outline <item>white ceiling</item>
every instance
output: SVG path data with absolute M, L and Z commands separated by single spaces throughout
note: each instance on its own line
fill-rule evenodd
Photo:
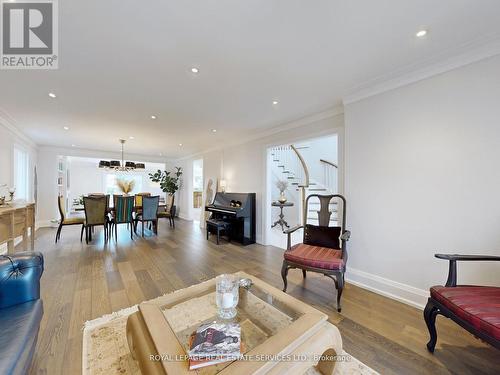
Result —
M 419 67 L 458 55 L 468 48 L 500 36 L 500 0 L 314 0 L 190 0 L 134 1 L 122 0 L 60 0 L 60 52 L 59 69 L 55 71 L 0 71 L 0 108 L 15 120 L 15 125 L 39 144 L 113 151 L 119 150 L 118 138 L 134 136 L 126 145 L 126 151 L 143 154 L 179 157 L 223 144 L 227 144 L 295 119 L 340 105 L 343 97 L 368 82 L 411 67 Z M 423 26 L 430 31 L 425 39 L 417 39 L 414 34 Z M 201 71 L 195 76 L 189 71 L 194 65 Z M 58 94 L 56 99 L 48 98 L 49 91 Z M 154 121 L 149 118 L 153 113 L 159 117 Z M 279 105 L 272 106 L 272 100 L 279 100 Z

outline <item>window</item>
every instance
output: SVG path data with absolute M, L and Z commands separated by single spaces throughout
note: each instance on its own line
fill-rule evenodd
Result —
M 15 195 L 16 199 L 21 199 L 26 201 L 30 200 L 29 173 L 29 154 L 25 149 L 15 146 L 14 149 L 14 186 L 16 190 Z

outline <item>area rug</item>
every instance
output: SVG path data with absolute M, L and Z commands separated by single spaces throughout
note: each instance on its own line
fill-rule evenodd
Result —
M 138 310 L 137 305 L 101 317 L 85 323 L 83 333 L 82 375 L 141 375 L 141 371 L 130 353 L 126 337 L 126 324 L 128 316 Z M 355 358 L 344 352 L 343 357 L 344 361 L 338 363 L 335 371 L 335 375 L 352 375 L 356 374 L 369 375 L 378 375 L 378 373 Z M 159 305 L 165 304 L 162 300 L 166 297 L 164 295 L 150 301 Z M 313 367 L 306 375 L 310 375 L 318 373 Z

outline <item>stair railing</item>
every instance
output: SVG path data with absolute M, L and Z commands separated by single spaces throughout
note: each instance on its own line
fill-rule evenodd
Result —
M 309 171 L 304 159 L 296 146 L 292 145 L 286 145 L 284 146 L 279 146 L 275 147 L 271 150 L 273 161 L 278 163 L 278 167 L 283 168 L 283 172 L 287 174 L 287 178 L 292 184 L 297 185 L 297 187 L 300 192 L 300 200 L 302 216 L 302 224 L 305 224 L 307 220 L 307 212 L 305 212 L 306 189 L 310 186 L 309 175 Z
M 322 164 L 324 169 L 323 168 L 324 178 L 324 186 L 330 190 L 330 192 L 337 192 L 337 182 L 336 182 L 338 174 L 338 165 L 332 162 L 323 159 L 319 159 Z
M 305 189 L 309 187 L 309 171 L 307 165 L 304 160 L 302 156 L 295 146 L 291 145 L 291 149 L 293 150 L 299 161 L 302 168 L 299 168 L 300 171 L 303 172 L 303 179 L 301 179 L 302 183 L 299 183 L 298 187 L 300 191 L 301 199 L 301 209 L 303 214 L 302 217 L 302 225 L 305 225 L 307 222 L 307 213 L 305 208 L 306 206 L 306 193 Z

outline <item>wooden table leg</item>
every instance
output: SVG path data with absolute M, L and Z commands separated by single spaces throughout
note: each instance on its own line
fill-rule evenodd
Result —
M 13 254 L 14 252 L 14 240 L 9 240 L 7 243 L 7 253 L 9 254 Z

